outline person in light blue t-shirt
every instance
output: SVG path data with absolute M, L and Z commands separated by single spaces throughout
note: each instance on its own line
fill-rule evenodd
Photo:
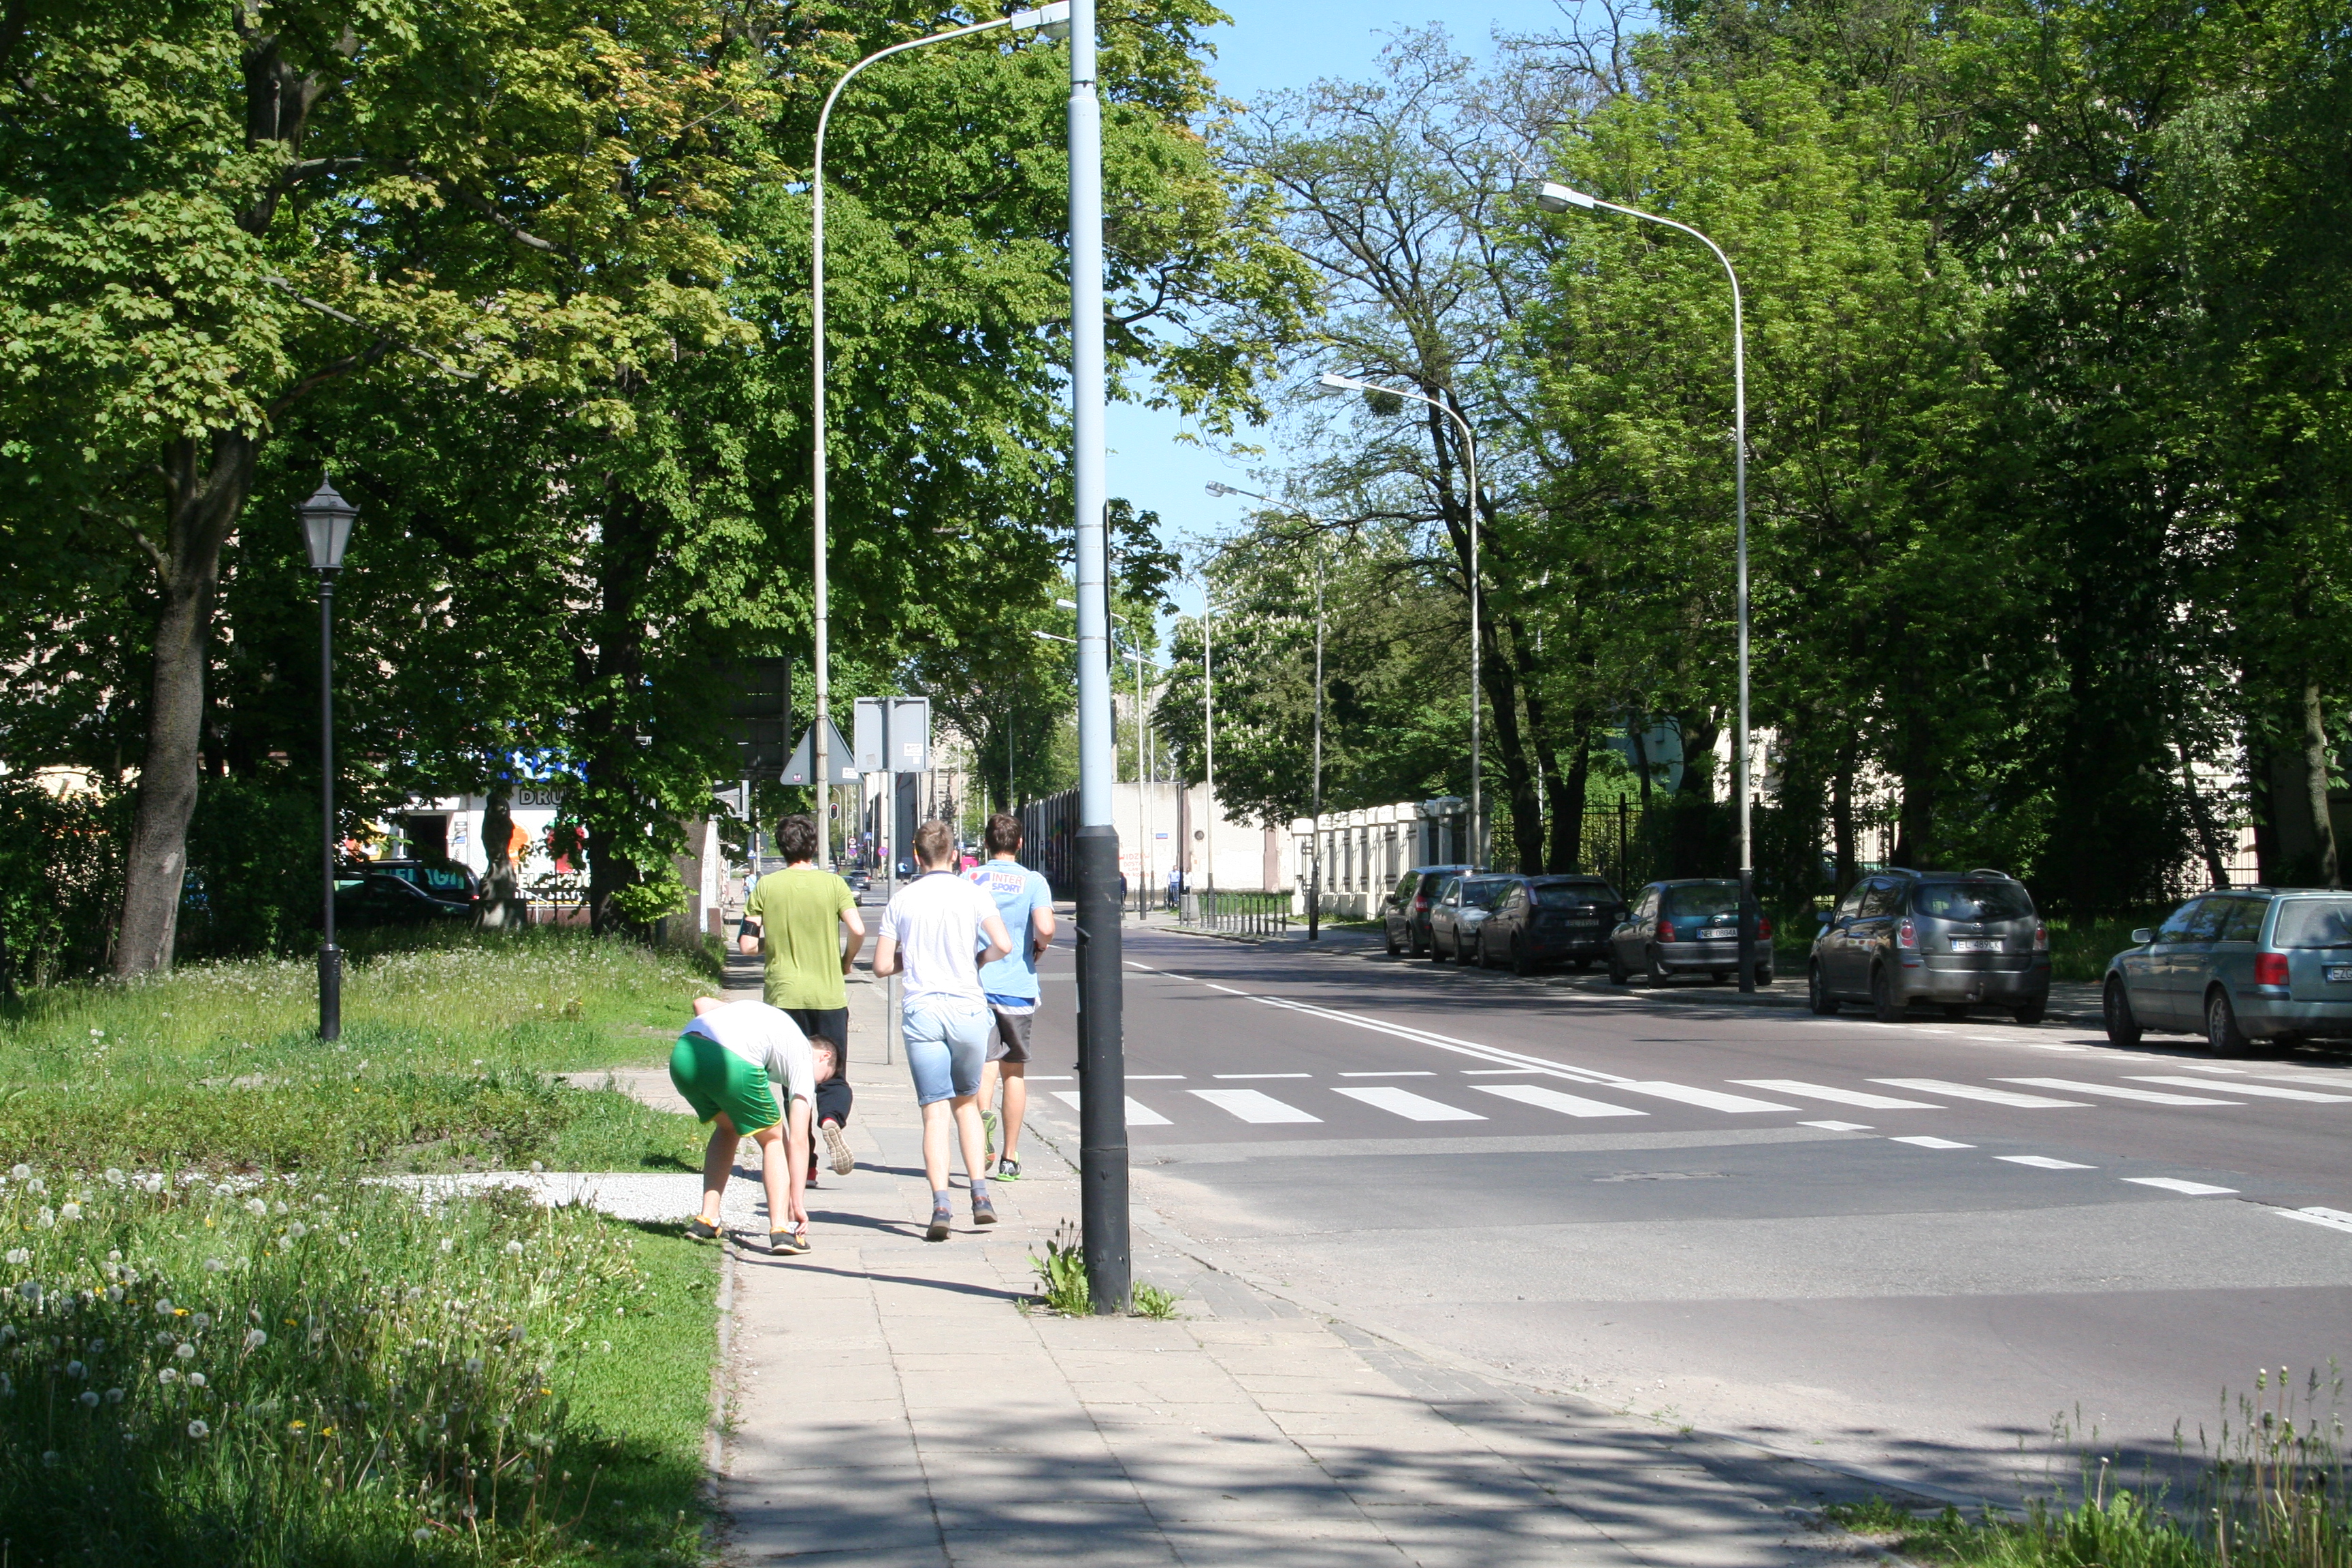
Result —
M 1002 813 L 991 816 L 984 837 L 991 858 L 968 873 L 969 879 L 992 896 L 1014 948 L 1011 953 L 981 968 L 980 980 L 994 1019 L 995 1030 L 979 1093 L 996 1180 L 1015 1182 L 1021 1177 L 1016 1148 L 1025 1112 L 1025 1068 L 1028 1061 L 1031 1027 L 1041 997 L 1036 962 L 1050 944 L 1056 924 L 1046 879 L 1018 862 L 1024 836 L 1018 819 Z M 997 1121 L 993 1107 L 1000 1080 L 1003 1094 L 1002 1151 L 995 1146 Z

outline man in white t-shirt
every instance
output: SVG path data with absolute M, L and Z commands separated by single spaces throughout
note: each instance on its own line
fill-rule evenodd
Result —
M 997 1219 L 987 1188 L 977 1097 L 993 1022 L 978 973 L 980 965 L 1005 956 L 1013 946 L 992 899 L 952 872 L 956 847 L 950 824 L 935 820 L 923 824 L 914 837 L 921 874 L 894 896 L 884 915 L 873 964 L 877 978 L 902 973 L 902 1036 L 921 1111 L 923 1160 L 934 1201 L 926 1239 L 946 1241 L 951 1219 L 948 1171 L 948 1126 L 953 1120 L 970 1181 L 974 1225 L 992 1225 Z
M 812 1043 L 784 1011 L 757 1001 L 726 1002 L 707 995 L 694 1001 L 695 1018 L 682 1033 L 669 1063 L 673 1084 L 712 1131 L 706 1152 L 702 1209 L 688 1233 L 699 1240 L 718 1236 L 723 1196 L 741 1136 L 751 1136 L 761 1149 L 773 1251 L 796 1254 L 809 1251 L 803 1185 L 811 1152 L 810 1118 L 815 1085 L 838 1066 L 829 1041 Z

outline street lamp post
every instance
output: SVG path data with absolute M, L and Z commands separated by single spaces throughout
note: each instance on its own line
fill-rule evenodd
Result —
M 1547 213 L 1562 214 L 1573 209 L 1614 211 L 1673 228 L 1700 240 L 1720 262 L 1730 286 L 1733 309 L 1732 342 L 1735 385 L 1735 451 L 1737 513 L 1737 612 L 1738 742 L 1735 752 L 1734 787 L 1737 797 L 1741 896 L 1738 921 L 1739 990 L 1750 994 L 1756 989 L 1757 942 L 1749 790 L 1752 742 L 1750 721 L 1750 614 L 1745 426 L 1744 323 L 1741 290 L 1737 272 L 1725 252 L 1708 236 L 1687 225 L 1642 210 L 1612 203 L 1553 182 L 1542 182 L 1534 195 L 1535 205 Z
M 1468 483 L 1469 584 L 1471 645 L 1470 649 L 1470 686 L 1471 795 L 1469 858 L 1475 867 L 1484 868 L 1486 847 L 1483 805 L 1481 736 L 1482 587 L 1480 563 L 1479 485 L 1475 435 L 1463 416 L 1448 403 L 1413 391 L 1383 387 L 1358 379 L 1326 373 L 1318 380 L 1326 387 L 1384 394 L 1423 403 L 1447 416 L 1462 432 L 1465 446 Z
M 1309 837 L 1309 886 L 1307 902 L 1307 941 L 1319 942 L 1319 901 L 1321 857 L 1322 773 L 1324 710 L 1324 542 L 1318 520 L 1303 511 L 1299 515 L 1318 530 L 1315 589 L 1315 672 L 1313 729 L 1312 801 L 1311 809 L 1314 827 Z M 1244 496 L 1277 505 L 1270 497 L 1213 481 L 1205 487 L 1209 494 L 1220 496 Z
M 892 55 L 1003 27 L 1057 32 L 1070 22 L 1072 0 L 1055 0 L 1039 7 L 903 41 L 877 50 L 856 62 L 837 79 L 822 106 L 815 132 L 813 166 L 812 416 L 813 436 L 813 652 L 815 722 L 812 737 L 814 773 L 818 782 L 820 827 L 819 866 L 830 869 L 832 859 L 829 805 L 834 788 L 828 731 L 829 684 L 828 491 L 827 477 L 824 197 L 824 156 L 830 113 L 845 88 L 865 68 Z
M 320 734 L 322 829 L 322 942 L 319 952 L 319 1038 L 331 1042 L 340 1037 L 340 988 L 341 952 L 336 945 L 335 911 L 337 843 L 335 810 L 332 683 L 333 665 L 333 582 L 340 571 L 358 509 L 341 496 L 323 474 L 320 488 L 297 508 L 310 566 L 318 574 L 320 636 Z

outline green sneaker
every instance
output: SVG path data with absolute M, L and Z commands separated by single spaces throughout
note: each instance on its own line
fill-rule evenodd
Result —
M 1017 1158 L 1007 1156 L 997 1163 L 996 1169 L 992 1180 L 1003 1182 L 1018 1182 L 1021 1178 L 1020 1165 Z
M 985 1153 L 992 1162 L 996 1152 L 995 1138 L 999 1123 L 997 1114 L 994 1110 L 984 1110 L 982 1113 L 985 1141 Z

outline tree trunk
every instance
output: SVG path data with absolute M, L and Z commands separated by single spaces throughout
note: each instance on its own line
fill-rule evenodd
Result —
M 621 930 L 644 936 L 650 927 L 629 918 L 614 901 L 614 894 L 645 879 L 644 869 L 630 850 L 645 841 L 648 817 L 634 782 L 638 758 L 638 704 L 644 683 L 646 636 L 639 597 L 652 575 L 656 534 L 646 502 L 615 478 L 608 480 L 607 505 L 603 509 L 596 572 L 600 613 L 590 688 L 597 696 L 582 712 L 584 759 L 582 816 L 590 830 L 588 896 L 592 927 L 599 933 Z
M 519 871 L 509 850 L 513 829 L 509 785 L 502 779 L 491 784 L 481 828 L 481 842 L 487 862 L 478 915 L 479 925 L 485 929 L 504 929 L 522 925 L 525 914 L 519 897 Z
M 1853 784 L 1858 758 L 1851 745 L 1839 752 L 1832 777 L 1830 811 L 1832 837 L 1835 885 L 1832 891 L 1841 899 L 1858 879 L 1853 795 Z
M 2337 843 L 2334 830 L 2329 799 L 2332 759 L 2322 692 L 2316 681 L 2305 681 L 2302 695 L 2304 734 L 2303 761 L 2313 825 L 2318 884 L 2330 889 L 2341 886 Z
M 1559 769 L 1556 755 L 1547 755 L 1547 773 L 1553 782 L 1550 793 L 1552 819 L 1551 848 L 1546 869 L 1557 874 L 1582 870 L 1583 833 L 1590 775 L 1592 732 L 1597 720 L 1588 706 L 1575 712 L 1570 731 L 1570 760 L 1564 774 Z
M 121 978 L 167 969 L 172 961 L 185 872 L 186 832 L 197 799 L 210 624 L 217 585 L 220 552 L 249 491 L 257 443 L 253 437 L 232 432 L 173 441 L 166 451 L 167 537 L 155 560 L 159 592 L 145 743 L 131 833 L 125 858 L 125 888 L 112 970 Z

